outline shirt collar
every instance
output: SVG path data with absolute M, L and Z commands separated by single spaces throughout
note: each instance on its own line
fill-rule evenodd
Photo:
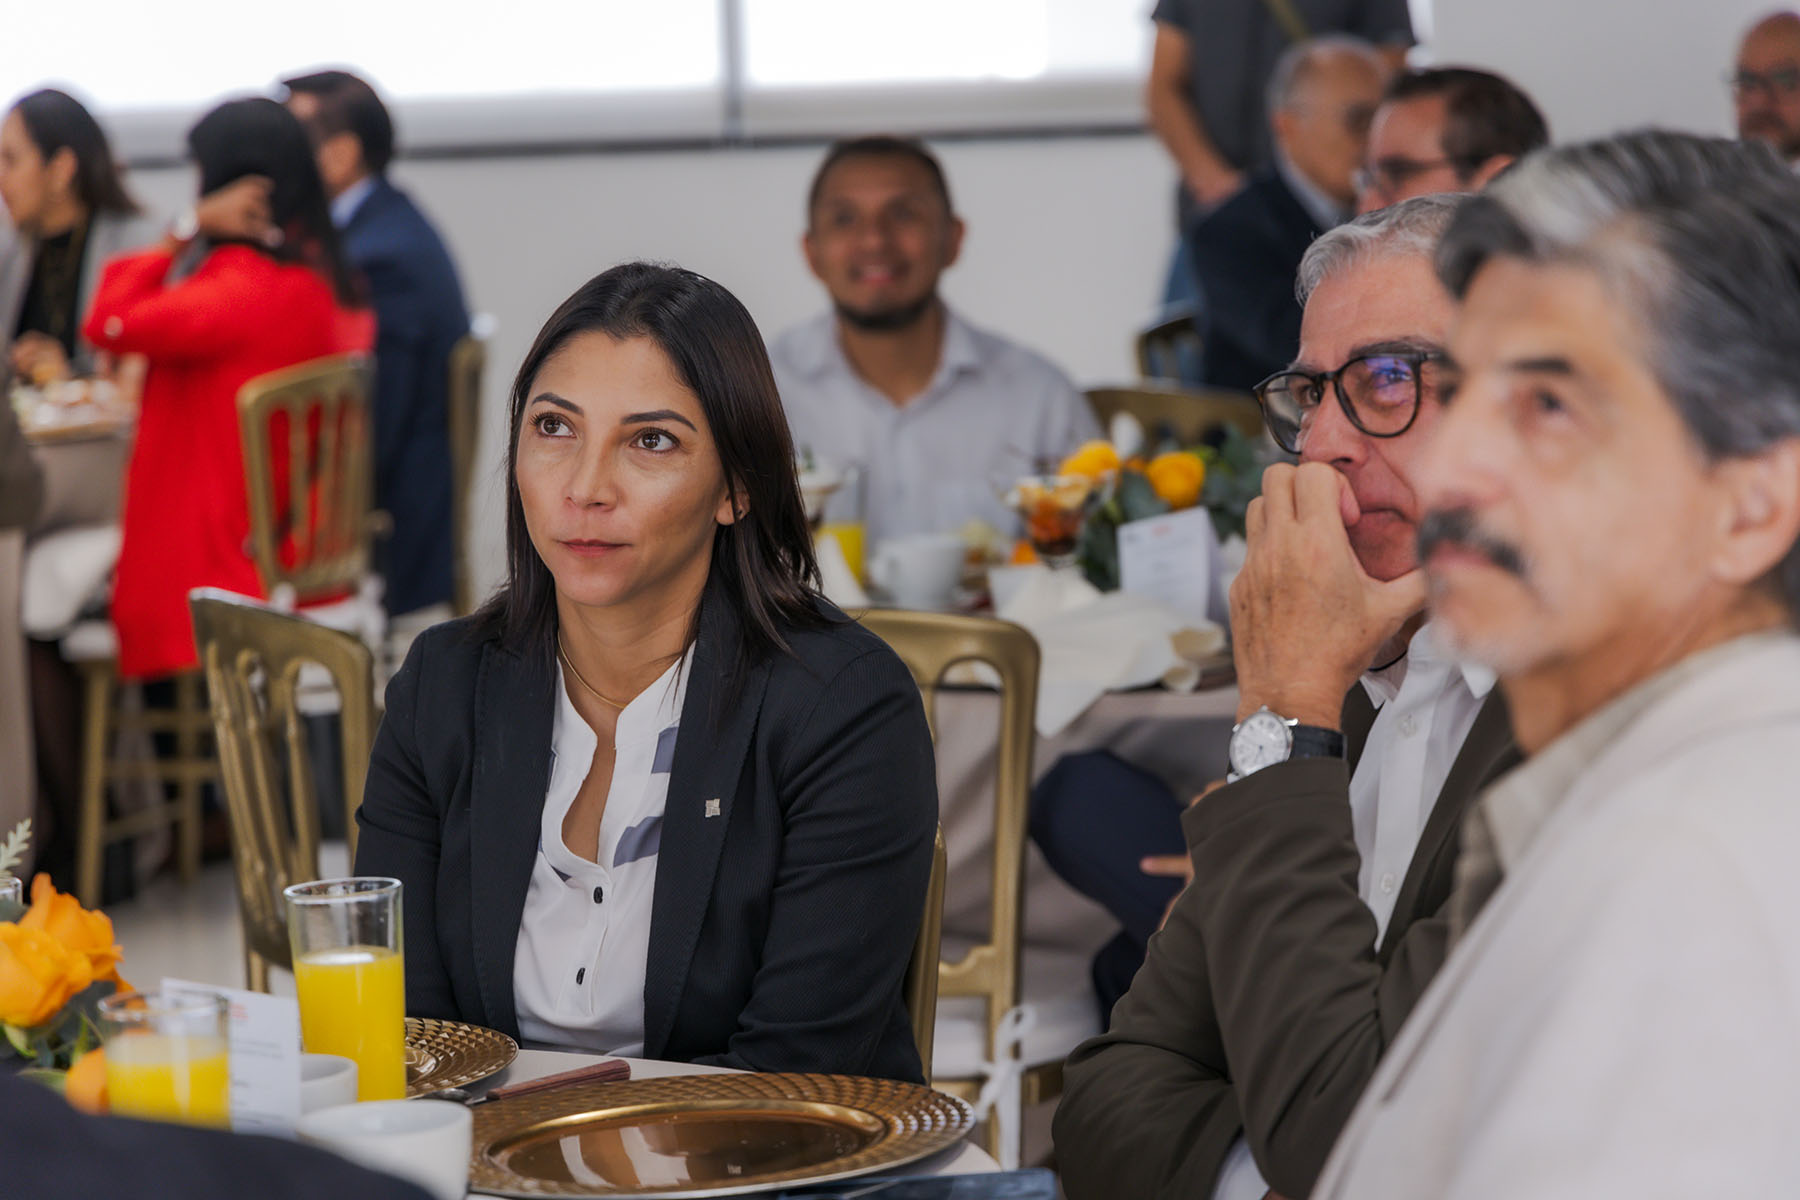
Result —
M 834 372 L 855 378 L 856 374 L 843 350 L 838 336 L 839 320 L 835 313 L 828 312 L 816 318 L 805 327 L 805 335 L 796 348 L 793 361 L 801 373 L 815 379 Z M 945 320 L 938 367 L 929 390 L 934 390 L 947 380 L 963 372 L 980 370 L 985 360 L 981 339 L 974 329 L 946 304 L 944 308 Z
M 1479 802 L 1488 827 L 1496 856 L 1503 869 L 1515 863 L 1605 750 L 1650 710 L 1700 676 L 1743 656 L 1761 653 L 1774 644 L 1791 639 L 1793 633 L 1786 630 L 1745 635 L 1693 655 L 1623 693 L 1567 731 L 1489 788 Z
M 1347 215 L 1343 209 L 1300 171 L 1285 154 L 1277 150 L 1275 154 L 1275 168 L 1285 184 L 1321 231 L 1329 230 L 1344 222 Z
M 351 185 L 330 202 L 330 216 L 334 226 L 341 230 L 348 225 L 363 202 L 375 188 L 377 178 L 371 174 Z
M 1378 673 L 1372 671 L 1364 674 L 1360 681 L 1371 701 L 1377 707 L 1394 699 L 1398 694 L 1406 676 L 1414 667 L 1425 668 L 1451 663 L 1452 658 L 1435 633 L 1431 622 L 1426 622 L 1410 639 L 1406 653 L 1394 667 Z M 1454 663 L 1457 672 L 1474 698 L 1483 701 L 1496 684 L 1498 678 L 1490 669 L 1468 662 Z

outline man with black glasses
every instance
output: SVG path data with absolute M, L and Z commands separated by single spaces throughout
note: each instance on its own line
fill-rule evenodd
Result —
M 1522 156 L 1549 143 L 1549 128 L 1540 110 L 1522 90 L 1500 75 L 1465 67 L 1442 67 L 1404 72 L 1392 82 L 1371 124 L 1366 162 L 1356 173 L 1358 212 L 1367 212 L 1413 197 L 1432 194 L 1477 192 Z
M 1753 25 L 1742 38 L 1731 80 L 1740 139 L 1766 141 L 1790 164 L 1800 163 L 1800 13 L 1788 9 L 1770 14 Z
M 1427 435 L 1442 413 L 1439 375 L 1453 304 L 1433 272 L 1431 252 L 1459 202 L 1439 195 L 1405 202 L 1340 227 L 1317 240 L 1300 265 L 1299 290 L 1306 298 L 1297 361 L 1257 388 L 1272 435 L 1302 463 L 1271 467 L 1248 516 L 1249 557 L 1230 594 L 1241 709 L 1230 747 L 1231 780 L 1195 801 L 1181 817 L 1193 872 L 1105 1034 L 1072 1055 L 1055 1127 L 1058 1160 L 1069 1197 L 1307 1195 L 1332 1143 L 1401 1022 L 1444 959 L 1460 817 L 1481 787 L 1517 761 L 1508 714 L 1489 673 L 1458 667 L 1438 645 L 1424 619 L 1425 592 L 1414 551 L 1419 513 L 1412 477 Z

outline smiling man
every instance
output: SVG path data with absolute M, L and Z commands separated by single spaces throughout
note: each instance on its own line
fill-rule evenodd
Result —
M 1454 304 L 1433 273 L 1431 254 L 1459 201 L 1429 196 L 1360 218 L 1319 238 L 1299 265 L 1304 309 L 1297 362 L 1258 387 L 1271 435 L 1301 463 L 1271 467 L 1248 516 L 1249 554 L 1230 594 L 1240 710 L 1230 749 L 1233 780 L 1197 800 L 1181 816 L 1193 873 L 1103 1035 L 1072 1055 L 1054 1130 L 1064 1185 L 1071 1200 L 1137 1197 L 1260 1200 L 1270 1191 L 1302 1198 L 1396 1030 L 1444 958 L 1460 818 L 1482 785 L 1516 762 L 1505 707 L 1489 674 L 1452 663 L 1424 624 L 1424 582 L 1416 563 L 1418 461 L 1442 413 L 1440 375 Z M 1140 793 L 1095 781 L 1087 856 L 1100 860 Z M 1076 844 L 1045 849 L 1054 866 L 1084 852 Z
M 1085 401 L 1062 372 L 1038 354 L 970 325 L 947 307 L 938 294 L 939 278 L 959 257 L 965 226 L 955 213 L 941 164 L 921 143 L 892 137 L 865 137 L 832 146 L 812 180 L 802 246 L 810 269 L 828 291 L 833 310 L 783 334 L 769 345 L 772 364 L 797 448 L 837 467 L 856 466 L 861 472 L 869 544 L 892 535 L 956 530 L 973 518 L 1007 531 L 1016 523 L 999 499 L 1012 479 L 1058 460 L 1099 429 Z M 848 501 L 834 497 L 834 518 Z
M 1800 1184 L 1800 1147 L 1790 1123 L 1800 1104 L 1800 816 L 1793 757 L 1800 740 L 1800 338 L 1800 184 L 1765 147 L 1650 132 L 1537 155 L 1468 204 L 1450 228 L 1437 259 L 1442 280 L 1464 303 L 1450 346 L 1462 377 L 1420 465 L 1421 549 L 1435 622 L 1461 656 L 1498 672 L 1527 761 L 1482 796 L 1466 827 L 1451 922 L 1457 946 L 1368 1088 L 1315 1195 L 1403 1200 L 1416 1197 L 1792 1195 Z

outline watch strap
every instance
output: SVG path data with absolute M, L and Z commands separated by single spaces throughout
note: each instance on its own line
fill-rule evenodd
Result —
M 1291 727 L 1292 743 L 1290 758 L 1314 757 L 1346 758 L 1346 742 L 1343 734 L 1336 730 L 1302 724 L 1296 724 Z

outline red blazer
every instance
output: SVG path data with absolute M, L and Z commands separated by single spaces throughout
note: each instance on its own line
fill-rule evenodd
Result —
M 263 598 L 265 589 L 248 554 L 249 512 L 235 399 L 243 384 L 256 376 L 327 355 L 369 349 L 374 328 L 368 316 L 340 308 L 329 284 L 305 265 L 282 264 L 245 245 L 217 247 L 192 275 L 174 284 L 165 283 L 173 255 L 159 249 L 123 256 L 105 266 L 83 333 L 94 346 L 118 354 L 142 353 L 150 360 L 123 504 L 123 540 L 112 599 L 122 677 L 152 678 L 194 667 L 198 662 L 186 600 L 189 589 L 209 585 Z

